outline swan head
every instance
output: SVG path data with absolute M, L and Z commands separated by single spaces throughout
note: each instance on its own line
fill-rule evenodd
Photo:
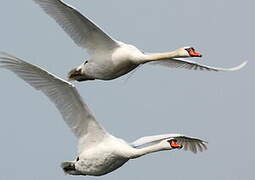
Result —
M 190 46 L 186 47 L 183 47 L 178 49 L 177 52 L 178 50 L 178 55 L 181 57 L 203 57 L 201 56 L 203 55 L 198 52 L 192 47 L 188 47 Z
M 177 140 L 172 138 L 173 139 L 168 139 L 163 141 L 165 142 L 166 149 L 170 150 L 173 149 L 180 149 L 184 146 L 183 145 L 178 143 Z
M 87 62 L 86 60 L 85 63 L 84 63 L 80 66 L 71 70 L 68 74 L 68 81 L 80 81 L 78 82 L 83 81 L 90 80 L 94 80 L 94 78 L 92 78 L 86 74 L 85 70 L 84 70 L 85 68 L 84 67 Z
M 177 140 L 173 138 L 169 139 L 165 139 L 163 140 L 159 143 L 162 149 L 167 150 L 177 149 L 181 149 L 183 146 L 177 142 Z

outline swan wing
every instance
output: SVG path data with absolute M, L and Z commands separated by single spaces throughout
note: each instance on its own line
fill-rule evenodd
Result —
M 74 86 L 70 83 L 38 67 L 28 63 L 18 58 L 5 53 L 1 53 L 0 62 L 0 67 L 10 70 L 33 87 L 38 90 L 43 92 L 55 105 L 61 114 L 66 123 L 70 128 L 71 130 L 79 140 L 79 143 L 83 146 L 86 144 L 100 141 L 106 133 L 102 126 L 97 122 L 94 116 L 87 106 L 82 100 L 79 94 Z
M 72 39 L 77 45 L 83 48 L 86 48 L 90 54 L 96 53 L 94 51 L 98 50 L 105 51 L 110 50 L 118 46 L 118 43 L 109 36 L 90 20 L 77 11 L 76 9 L 70 6 L 59 0 L 34 0 L 45 12 L 55 20 Z
M 163 135 L 148 136 L 140 138 L 137 140 L 131 143 L 131 146 L 136 147 L 142 146 L 144 145 L 157 143 L 160 141 L 170 139 L 174 139 L 178 141 L 176 142 L 182 145 L 184 150 L 188 150 L 194 153 L 196 153 L 199 151 L 201 152 L 207 149 L 207 142 L 204 141 L 200 139 L 186 136 L 181 134 L 161 134 Z
M 149 64 L 155 65 L 159 65 L 174 68 L 183 68 L 191 70 L 199 70 L 216 71 L 235 71 L 240 69 L 244 67 L 247 63 L 247 61 L 246 61 L 235 67 L 229 68 L 214 67 L 205 65 L 191 61 L 186 60 L 179 58 L 171 58 L 173 59 L 168 59 L 156 61 L 150 62 Z

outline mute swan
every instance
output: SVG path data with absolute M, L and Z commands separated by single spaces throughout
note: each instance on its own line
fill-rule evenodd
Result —
M 200 64 L 190 61 L 186 61 L 178 58 L 195 57 L 199 57 L 203 56 L 192 47 L 183 47 L 171 52 L 150 54 L 144 54 L 134 46 L 113 39 L 103 31 L 89 19 L 81 14 L 74 8 L 59 0 L 34 0 L 43 10 L 55 20 L 72 39 L 77 45 L 88 50 L 87 51 L 91 57 L 90 59 L 68 73 L 69 80 L 74 80 L 81 81 L 98 79 L 105 80 L 109 80 L 117 78 L 131 71 L 140 65 L 150 62 L 168 67 L 192 69 L 197 70 L 229 71 L 237 70 L 243 67 L 247 63 L 245 62 L 234 68 L 218 68 Z
M 146 154 L 164 150 L 181 149 L 188 150 L 195 153 L 198 151 L 203 151 L 207 149 L 207 142 L 198 139 L 179 134 L 166 134 L 153 136 L 143 137 L 130 144 L 110 134 L 101 126 L 87 106 L 82 100 L 74 85 L 40 68 L 8 54 L 4 54 L 0 59 L 0 67 L 5 68 L 13 72 L 22 79 L 36 89 L 42 91 L 55 105 L 61 114 L 66 123 L 74 134 L 78 139 L 78 155 L 75 161 L 63 162 L 61 165 L 65 173 L 72 175 L 88 175 L 99 176 L 111 172 L 120 167 L 130 159 L 137 158 Z

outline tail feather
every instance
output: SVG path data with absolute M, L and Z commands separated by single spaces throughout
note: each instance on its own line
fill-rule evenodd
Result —
M 75 163 L 73 162 L 63 162 L 62 164 L 61 162 L 61 167 L 66 174 L 73 175 L 85 175 L 81 173 L 82 172 L 77 171 L 75 167 Z

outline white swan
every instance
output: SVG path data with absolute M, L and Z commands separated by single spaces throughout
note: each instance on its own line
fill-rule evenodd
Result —
M 234 68 L 219 68 L 207 66 L 190 61 L 186 61 L 178 58 L 193 57 L 201 57 L 202 55 L 194 50 L 192 47 L 184 47 L 171 52 L 150 54 L 144 54 L 134 46 L 115 40 L 104 32 L 96 25 L 92 21 L 85 17 L 76 10 L 75 9 L 59 0 L 34 0 L 43 10 L 55 20 L 72 39 L 77 45 L 87 50 L 91 57 L 88 62 L 86 61 L 78 67 L 70 71 L 68 76 L 70 80 L 74 80 L 81 81 L 97 79 L 110 80 L 121 76 L 129 72 L 134 69 L 139 65 L 153 61 L 153 64 L 158 64 L 170 67 L 191 69 L 221 71 L 233 71 L 241 68 L 247 63 L 245 62 Z
M 0 60 L 0 67 L 5 68 L 13 72 L 33 87 L 38 90 L 42 91 L 56 106 L 67 124 L 78 139 L 78 155 L 75 161 L 61 163 L 61 165 L 65 173 L 73 175 L 91 175 L 98 176 L 106 174 L 118 168 L 130 159 L 133 159 L 149 153 L 166 150 L 179 149 L 189 150 L 195 153 L 207 149 L 207 143 L 199 139 L 185 136 L 180 134 L 168 134 L 153 136 L 143 137 L 130 144 L 121 139 L 115 137 L 108 133 L 96 120 L 86 104 L 82 100 L 74 85 L 57 77 L 50 73 L 36 66 L 30 64 L 18 58 L 4 53 Z

